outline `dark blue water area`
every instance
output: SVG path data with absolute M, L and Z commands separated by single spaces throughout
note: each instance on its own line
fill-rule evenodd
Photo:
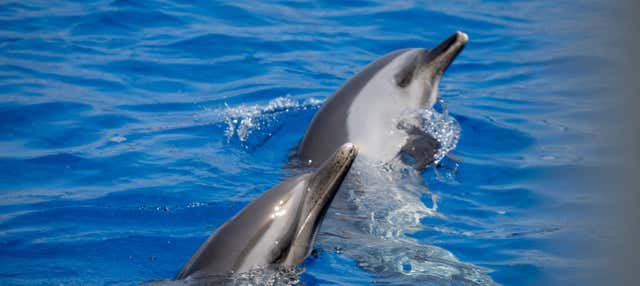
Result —
M 605 7 L 592 2 L 524 1 L 454 1 L 427 3 L 420 1 L 174 1 L 107 0 L 101 1 L 8 1 L 0 2 L 0 284 L 132 284 L 172 277 L 213 230 L 286 175 L 284 167 L 318 107 L 311 99 L 323 100 L 367 63 L 392 50 L 410 47 L 432 47 L 458 29 L 467 33 L 471 40 L 442 79 L 439 93 L 463 130 L 453 155 L 462 158 L 455 173 L 445 168 L 429 168 L 423 175 L 425 184 L 438 198 L 438 216 L 423 218 L 423 229 L 409 235 L 423 244 L 442 247 L 463 262 L 485 268 L 496 283 L 507 285 L 547 285 L 589 280 L 601 262 L 591 246 L 605 235 L 591 214 L 603 194 L 583 191 L 597 182 L 581 174 L 596 171 L 612 151 L 599 138 L 591 118 L 607 112 L 604 86 L 588 72 L 595 66 L 607 66 L 591 36 Z M 351 258 L 329 250 L 307 260 L 300 280 L 307 285 L 375 285 L 376 275 L 363 270 Z M 441 164 L 454 166 L 456 162 L 446 159 Z

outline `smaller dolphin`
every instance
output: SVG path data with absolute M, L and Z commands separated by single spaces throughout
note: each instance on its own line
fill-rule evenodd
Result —
M 330 158 L 316 171 L 304 174 L 285 181 L 265 193 L 247 206 L 213 233 L 184 266 L 176 277 L 177 280 L 187 279 L 192 280 L 205 279 L 212 276 L 246 272 L 250 270 L 276 266 L 295 267 L 304 261 L 312 250 L 314 242 L 326 211 L 343 181 L 357 155 L 357 149 L 354 144 L 346 143 L 338 148 Z

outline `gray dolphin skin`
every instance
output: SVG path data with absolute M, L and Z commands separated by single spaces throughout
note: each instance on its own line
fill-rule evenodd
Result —
M 400 152 L 405 152 L 414 157 L 417 169 L 421 169 L 431 162 L 439 144 L 432 136 L 418 130 L 404 130 L 398 126 L 397 119 L 407 112 L 433 107 L 437 99 L 439 81 L 447 68 L 461 51 L 469 39 L 463 32 L 456 32 L 430 51 L 420 48 L 405 49 L 392 52 L 373 62 L 351 78 L 328 99 L 314 117 L 298 149 L 297 154 L 299 160 L 312 166 L 317 166 L 330 156 L 334 149 L 346 142 L 352 142 L 359 147 L 360 156 L 383 162 L 387 162 L 397 157 Z
M 335 149 L 338 150 L 315 171 L 286 180 L 268 191 L 248 205 L 213 233 L 184 266 L 177 276 L 176 280 L 184 279 L 194 281 L 212 276 L 246 272 L 251 270 L 273 266 L 296 267 L 309 255 L 326 211 L 343 181 L 358 153 L 356 145 L 347 143 Z

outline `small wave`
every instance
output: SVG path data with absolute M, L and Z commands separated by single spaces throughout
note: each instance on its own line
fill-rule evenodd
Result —
M 265 105 L 241 105 L 234 107 L 225 104 L 226 108 L 224 112 L 225 116 L 225 121 L 228 127 L 225 134 L 229 140 L 236 136 L 242 142 L 248 141 L 252 133 L 265 129 L 277 121 L 279 115 L 295 110 L 306 109 L 309 107 L 317 106 L 322 102 L 315 99 L 311 99 L 301 102 L 295 100 L 288 97 L 279 97 L 271 100 Z
M 223 119 L 227 126 L 225 132 L 225 136 L 228 142 L 238 142 L 244 149 L 253 149 L 262 145 L 267 140 L 273 136 L 282 126 L 284 118 L 292 113 L 316 109 L 322 104 L 322 101 L 314 98 L 303 100 L 296 100 L 288 96 L 274 98 L 265 104 L 229 106 L 225 103 L 225 108 L 222 112 Z

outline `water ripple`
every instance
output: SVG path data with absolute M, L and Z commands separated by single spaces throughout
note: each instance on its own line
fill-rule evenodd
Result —
M 170 278 L 213 230 L 258 195 L 288 175 L 285 166 L 321 102 L 364 65 L 391 50 L 410 47 L 430 48 L 457 29 L 470 34 L 470 42 L 443 78 L 439 90 L 451 116 L 442 126 L 450 155 L 422 174 L 402 173 L 411 177 L 411 184 L 375 184 L 368 190 L 379 190 L 350 201 L 364 212 L 352 212 L 350 216 L 331 213 L 318 252 L 306 261 L 298 278 L 305 284 L 410 284 L 422 278 L 435 285 L 467 284 L 544 285 L 565 283 L 566 272 L 587 281 L 598 265 L 591 255 L 590 239 L 603 233 L 603 228 L 582 214 L 596 207 L 600 197 L 569 186 L 568 181 L 577 178 L 587 186 L 594 180 L 580 176 L 611 155 L 588 118 L 608 110 L 602 103 L 609 90 L 588 71 L 611 63 L 588 36 L 601 31 L 602 8 L 590 2 L 576 3 L 549 1 L 453 1 L 441 4 L 418 1 L 287 1 L 245 2 L 238 1 L 98 0 L 94 1 L 6 1 L 0 4 L 0 277 L 1 284 L 129 284 Z M 354 210 L 345 206 L 335 206 L 335 210 Z

